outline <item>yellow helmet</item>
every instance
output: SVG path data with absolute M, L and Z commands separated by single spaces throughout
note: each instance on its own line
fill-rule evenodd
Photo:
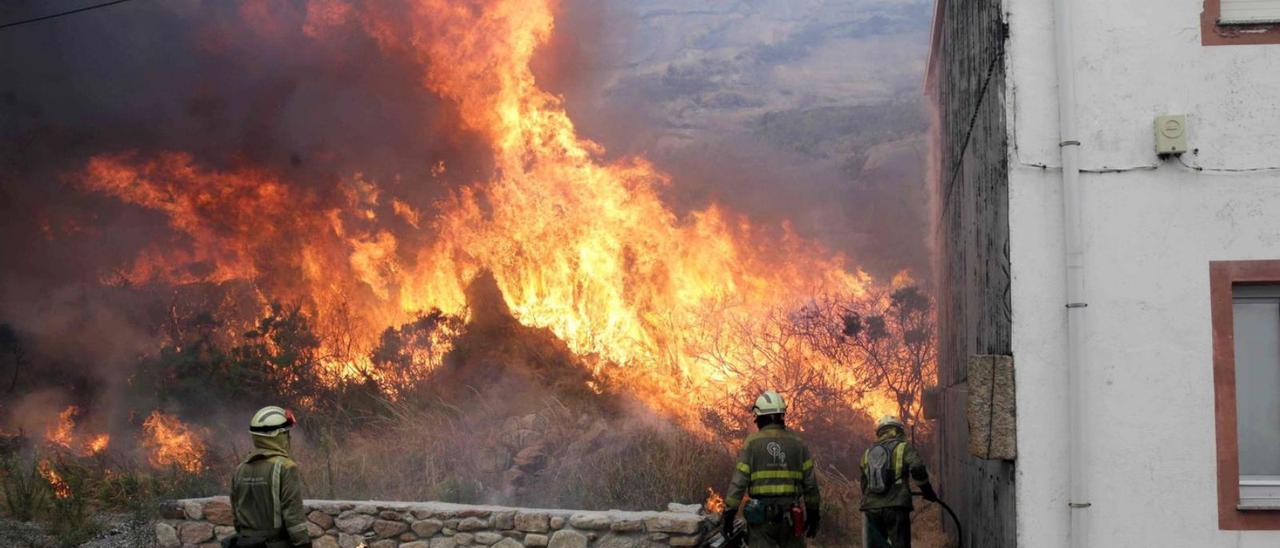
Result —
M 876 429 L 877 434 L 887 427 L 895 427 L 905 432 L 905 427 L 902 421 L 898 417 L 891 415 L 886 415 L 877 420 Z
M 252 418 L 250 424 L 250 433 L 257 436 L 271 437 L 290 430 L 296 422 L 293 412 L 277 406 L 267 406 L 257 411 Z
M 776 414 L 782 414 L 786 412 L 786 403 L 782 395 L 773 390 L 767 390 L 758 397 L 752 410 L 756 416 Z

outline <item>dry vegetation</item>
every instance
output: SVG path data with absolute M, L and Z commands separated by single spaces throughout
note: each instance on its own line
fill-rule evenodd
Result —
M 862 395 L 885 388 L 911 423 L 919 415 L 914 393 L 932 374 L 931 338 L 918 336 L 930 328 L 928 302 L 910 287 L 891 294 L 857 301 L 822 300 L 803 310 L 770 318 L 768 328 L 726 325 L 723 337 L 758 336 L 751 342 L 765 361 L 740 355 L 714 354 L 730 373 L 752 379 L 740 391 L 723 394 L 717 404 L 700 408 L 701 425 L 689 429 L 641 404 L 618 379 L 601 378 L 549 330 L 524 327 L 503 310 L 476 301 L 470 323 L 435 313 L 384 334 L 366 376 L 341 383 L 320 382 L 321 339 L 300 307 L 276 306 L 234 345 L 219 338 L 219 323 L 203 313 L 181 320 L 182 338 L 141 362 L 132 381 L 135 435 L 148 406 L 171 409 L 197 428 L 208 447 L 197 473 L 147 463 L 146 444 L 129 445 L 129 435 L 102 454 L 85 456 L 20 437 L 4 448 L 3 497 L 5 514 L 13 520 L 43 522 L 58 544 L 74 546 L 101 530 L 94 518 L 105 512 L 127 514 L 142 522 L 154 514 L 158 499 L 225 493 L 233 464 L 251 447 L 240 423 L 265 397 L 302 410 L 302 423 L 295 431 L 295 455 L 302 466 L 308 498 L 422 500 L 588 509 L 658 509 L 670 502 L 697 503 L 726 486 L 739 442 L 752 428 L 745 406 L 763 386 L 776 386 L 792 399 L 791 427 L 801 431 L 814 450 L 825 495 L 822 546 L 855 546 L 859 524 L 856 459 L 869 441 L 872 418 L 855 405 Z M 943 546 L 937 509 L 926 507 L 917 513 L 917 535 L 925 546 Z M 66 496 L 59 496 L 35 467 L 48 462 L 58 474 Z M 421 352 L 444 332 L 449 336 L 449 351 L 438 356 Z M 807 367 L 816 352 L 826 356 L 827 370 Z M 490 289 L 478 289 L 474 299 L 502 299 Z M 918 443 L 928 446 L 927 430 L 917 427 Z M 424 372 L 416 364 L 438 361 Z

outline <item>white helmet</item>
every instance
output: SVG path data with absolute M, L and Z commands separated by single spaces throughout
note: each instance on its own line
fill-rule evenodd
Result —
M 876 429 L 877 434 L 887 427 L 895 427 L 905 432 L 905 427 L 901 420 L 897 417 L 892 415 L 886 415 L 877 420 Z
M 758 397 L 752 410 L 756 416 L 776 414 L 782 414 L 786 412 L 786 403 L 782 395 L 773 390 L 767 390 Z
M 267 406 L 257 411 L 252 418 L 250 424 L 250 433 L 257 436 L 272 437 L 290 430 L 294 425 L 296 421 L 292 412 L 277 406 Z

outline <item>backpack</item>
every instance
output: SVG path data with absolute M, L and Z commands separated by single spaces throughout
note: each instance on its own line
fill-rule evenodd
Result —
M 864 459 L 864 468 L 867 480 L 865 488 L 867 493 L 875 495 L 884 495 L 897 482 L 901 467 L 902 455 L 906 443 L 901 440 L 889 440 L 874 445 L 865 452 Z

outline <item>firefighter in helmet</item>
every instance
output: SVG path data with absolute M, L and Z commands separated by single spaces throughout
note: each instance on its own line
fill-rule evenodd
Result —
M 735 517 L 745 493 L 749 498 L 742 510 L 747 526 L 747 545 L 751 548 L 800 548 L 806 545 L 804 538 L 817 535 L 820 522 L 820 495 L 811 455 L 806 445 L 796 434 L 786 429 L 784 420 L 786 405 L 782 395 L 769 389 L 758 397 L 752 409 L 758 431 L 748 436 L 739 456 L 725 500 L 726 509 L 722 515 L 722 525 L 725 537 L 730 538 Z
M 876 428 L 877 441 L 864 452 L 861 462 L 862 503 L 860 508 L 864 515 L 864 525 L 869 548 L 907 548 L 911 546 L 910 516 L 913 506 L 908 476 L 919 485 L 922 498 L 934 503 L 939 500 L 930 483 L 927 471 L 915 448 L 905 438 L 905 426 L 897 417 L 885 416 L 878 420 Z
M 285 548 L 311 545 L 303 509 L 300 478 L 297 464 L 290 456 L 290 431 L 296 422 L 292 412 L 276 406 L 268 406 L 257 411 L 251 419 L 249 428 L 255 449 L 237 467 L 232 480 L 231 499 L 236 533 L 235 540 L 229 545 L 237 547 Z

